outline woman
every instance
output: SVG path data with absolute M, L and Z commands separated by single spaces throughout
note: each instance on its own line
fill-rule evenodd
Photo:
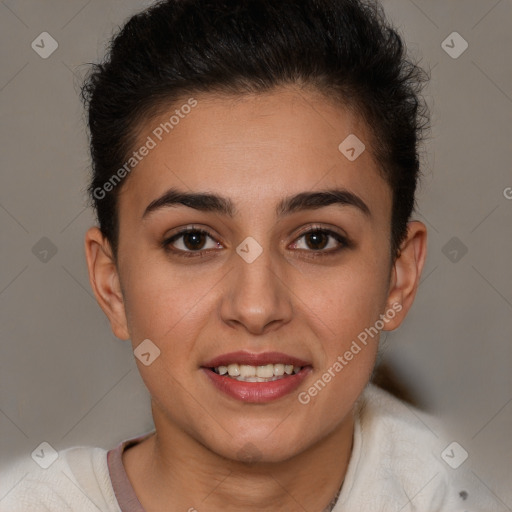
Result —
M 64 450 L 48 469 L 32 473 L 0 504 L 1 510 L 216 511 L 373 511 L 452 511 L 463 503 L 439 454 L 445 445 L 429 426 L 433 422 L 370 383 L 381 331 L 392 331 L 402 323 L 413 302 L 426 256 L 426 226 L 410 219 L 419 172 L 417 148 L 427 124 L 427 113 L 419 95 L 426 74 L 407 58 L 402 40 L 375 5 L 353 0 L 167 0 L 131 18 L 114 38 L 105 62 L 94 67 L 82 90 L 89 117 L 93 171 L 90 192 L 99 223 L 87 232 L 85 246 L 91 286 L 117 337 L 131 340 L 140 373 L 150 393 L 155 429 L 109 450 L 79 447 Z

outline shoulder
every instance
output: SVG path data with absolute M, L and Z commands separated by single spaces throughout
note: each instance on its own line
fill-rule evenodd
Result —
M 15 461 L 8 470 L 3 470 L 0 474 L 0 512 L 52 511 L 67 512 L 85 512 L 103 510 L 110 512 L 120 512 L 111 484 L 107 462 L 107 450 L 95 447 L 78 446 L 46 455 L 51 458 L 41 467 L 29 457 Z
M 382 389 L 370 384 L 361 397 L 356 410 L 362 432 L 364 448 L 367 453 L 378 453 L 382 456 L 387 455 L 397 461 L 393 466 L 396 471 L 401 471 L 401 468 L 408 469 L 409 463 L 421 461 L 427 463 L 429 467 L 439 467 L 443 461 L 440 456 L 442 447 L 441 442 L 444 436 L 444 431 L 438 419 L 395 397 Z M 403 457 L 395 459 L 399 454 Z
M 437 419 L 405 403 L 370 383 L 356 404 L 356 426 L 354 434 L 354 448 L 343 490 L 349 508 L 353 503 L 363 510 L 393 510 L 397 507 L 404 512 L 410 511 L 455 510 L 454 506 L 460 506 L 458 493 L 451 487 L 449 469 L 441 457 L 446 439 L 443 431 Z

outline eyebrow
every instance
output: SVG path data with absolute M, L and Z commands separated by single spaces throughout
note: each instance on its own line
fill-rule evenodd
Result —
M 357 195 L 344 188 L 336 188 L 321 191 L 303 192 L 283 199 L 276 207 L 276 217 L 283 217 L 301 210 L 317 209 L 333 205 L 337 205 L 354 207 L 367 217 L 371 219 L 371 211 L 364 201 Z M 234 217 L 237 212 L 235 205 L 230 199 L 216 194 L 204 193 L 192 193 L 181 191 L 175 188 L 171 188 L 160 197 L 152 201 L 146 208 L 142 216 L 143 219 L 153 212 L 164 208 L 182 205 L 204 212 L 213 212 L 227 216 Z

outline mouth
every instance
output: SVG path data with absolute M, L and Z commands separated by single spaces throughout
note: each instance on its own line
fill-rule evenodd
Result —
M 257 354 L 246 352 L 237 352 L 235 353 L 225 354 L 205 363 L 201 367 L 208 377 L 210 382 L 219 390 L 232 398 L 251 403 L 263 403 L 278 399 L 294 391 L 312 370 L 312 365 L 306 361 L 282 353 L 272 352 Z
M 295 366 L 291 364 L 274 363 L 256 366 L 233 363 L 226 366 L 223 365 L 207 369 L 209 369 L 219 375 L 234 379 L 241 382 L 269 382 L 285 378 L 298 373 L 305 367 L 303 366 Z

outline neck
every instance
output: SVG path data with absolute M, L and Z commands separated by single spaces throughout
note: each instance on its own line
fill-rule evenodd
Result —
M 329 509 L 344 479 L 351 453 L 354 424 L 352 413 L 334 430 L 326 437 L 290 459 L 280 462 L 243 462 L 227 459 L 213 452 L 181 430 L 170 426 L 163 417 L 153 411 L 157 433 L 125 452 L 123 460 L 128 476 L 139 499 L 147 512 L 166 510 L 233 512 L 243 509 L 247 512 L 277 512 L 302 509 L 312 512 L 323 512 Z

